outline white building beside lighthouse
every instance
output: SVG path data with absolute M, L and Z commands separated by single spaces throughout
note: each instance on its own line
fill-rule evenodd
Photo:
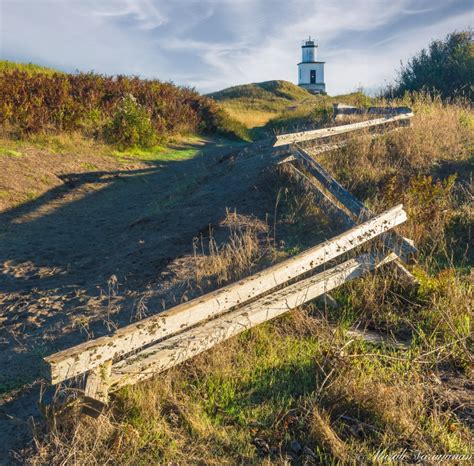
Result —
M 304 41 L 302 48 L 302 61 L 298 65 L 298 85 L 312 93 L 320 93 L 325 92 L 324 71 L 324 63 L 326 62 L 316 60 L 317 44 L 316 46 L 314 39 L 313 41 L 310 36 L 309 39 Z

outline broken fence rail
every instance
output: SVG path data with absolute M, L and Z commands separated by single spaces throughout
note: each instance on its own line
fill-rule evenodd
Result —
M 306 169 L 321 185 L 319 188 L 326 194 L 331 196 L 349 212 L 355 222 L 361 221 L 374 216 L 373 212 L 341 185 L 306 151 L 294 143 L 290 148 L 291 153 L 295 159 L 301 161 Z M 401 258 L 406 262 L 410 262 L 417 253 L 417 250 L 410 241 L 394 232 L 391 232 L 384 235 L 384 241 L 387 247 L 391 249 Z M 332 201 L 335 206 L 337 207 L 336 203 Z

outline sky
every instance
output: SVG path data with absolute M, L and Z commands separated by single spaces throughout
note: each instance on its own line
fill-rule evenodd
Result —
M 474 22 L 474 2 L 467 0 L 156 0 L 0 0 L 0 59 L 35 63 L 67 71 L 93 71 L 106 74 L 124 74 L 163 80 L 194 87 L 204 94 L 234 85 L 276 79 L 283 79 L 296 83 L 302 41 L 310 35 L 319 43 L 318 59 L 325 61 L 326 91 L 332 95 L 353 91 L 360 87 L 371 91 L 392 81 L 400 67 L 400 61 L 405 62 L 433 39 L 442 39 L 450 32 L 472 27 Z

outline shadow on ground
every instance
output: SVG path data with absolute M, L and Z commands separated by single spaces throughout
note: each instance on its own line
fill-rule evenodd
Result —
M 142 169 L 90 172 L 83 174 L 70 173 L 62 176 L 64 184 L 49 191 L 35 200 L 0 214 L 0 346 L 0 393 L 5 393 L 0 411 L 0 430 L 2 434 L 0 458 L 6 458 L 9 450 L 23 444 L 29 437 L 26 418 L 37 415 L 38 384 L 43 374 L 42 357 L 107 332 L 131 322 L 137 299 L 141 293 L 163 277 L 169 264 L 181 256 L 192 254 L 193 237 L 209 231 L 209 225 L 218 225 L 229 208 L 264 219 L 267 213 L 273 210 L 275 199 L 274 187 L 262 185 L 260 178 L 268 163 L 268 154 L 244 150 L 237 158 L 239 147 L 226 144 L 207 144 L 194 158 L 178 161 L 150 162 Z M 161 298 L 158 293 L 147 305 L 147 315 L 162 311 Z M 6 395 L 19 388 L 19 394 L 12 396 Z

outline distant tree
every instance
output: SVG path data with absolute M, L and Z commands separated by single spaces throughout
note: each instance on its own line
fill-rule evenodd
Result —
M 464 96 L 472 100 L 474 96 L 474 55 L 473 30 L 454 32 L 448 35 L 444 41 L 435 40 L 430 43 L 428 49 L 424 49 L 410 60 L 406 65 L 402 65 L 395 85 L 389 88 L 387 92 L 387 97 L 401 97 L 405 92 L 423 91 L 433 94 L 439 94 L 443 99 L 458 96 Z

